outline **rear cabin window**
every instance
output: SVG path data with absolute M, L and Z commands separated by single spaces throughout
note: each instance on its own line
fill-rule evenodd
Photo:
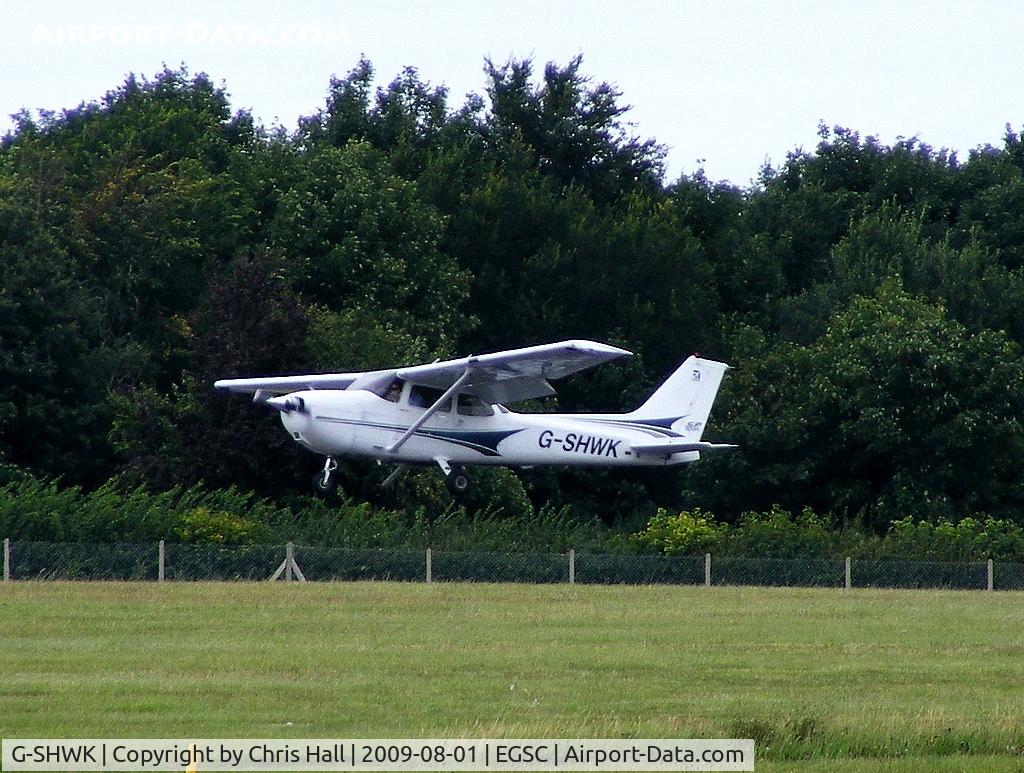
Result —
M 409 401 L 410 406 L 416 407 L 427 408 L 433 405 L 444 393 L 440 390 L 418 385 L 413 385 L 410 392 Z M 451 412 L 451 400 L 450 398 L 437 409 L 442 412 Z
M 471 395 L 460 394 L 458 398 L 458 414 L 466 416 L 492 416 L 494 412 L 492 407 L 478 398 Z

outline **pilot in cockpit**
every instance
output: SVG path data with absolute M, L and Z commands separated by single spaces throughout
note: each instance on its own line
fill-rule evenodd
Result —
M 396 403 L 398 402 L 402 391 L 402 382 L 397 379 L 392 382 L 384 396 L 384 399 Z

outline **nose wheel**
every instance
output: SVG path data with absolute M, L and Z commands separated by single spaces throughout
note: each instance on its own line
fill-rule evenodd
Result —
M 336 490 L 338 482 L 338 476 L 337 472 L 338 466 L 337 462 L 333 457 L 328 457 L 322 470 L 318 471 L 314 476 L 312 481 L 314 490 L 323 496 L 330 496 Z

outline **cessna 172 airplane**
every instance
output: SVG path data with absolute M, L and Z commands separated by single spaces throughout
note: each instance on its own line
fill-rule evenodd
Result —
M 500 465 L 526 468 L 543 465 L 616 466 L 662 466 L 697 461 L 702 453 L 737 447 L 700 440 L 727 365 L 691 355 L 636 411 L 619 414 L 522 414 L 509 410 L 502 403 L 554 395 L 550 381 L 631 353 L 620 348 L 585 340 L 573 340 L 415 366 L 366 372 L 218 380 L 215 388 L 254 395 L 253 401 L 279 411 L 282 423 L 296 443 L 327 458 L 323 468 L 314 479 L 314 487 L 326 494 L 337 486 L 337 458 L 345 456 L 366 457 L 398 465 L 383 485 L 388 485 L 409 465 L 436 464 L 444 474 L 449 490 L 459 495 L 471 484 L 465 468 L 474 465 Z

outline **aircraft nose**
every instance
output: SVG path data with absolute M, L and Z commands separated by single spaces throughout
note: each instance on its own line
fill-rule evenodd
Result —
M 279 411 L 283 414 L 293 413 L 306 413 L 306 407 L 305 402 L 301 396 L 288 395 L 272 398 L 265 401 L 266 404 Z
M 290 434 L 296 431 L 297 417 L 294 413 L 281 411 L 280 416 L 282 424 Z
M 293 440 L 309 450 L 317 451 L 318 437 L 315 423 L 312 419 L 308 407 L 304 405 L 298 410 L 293 403 L 290 407 L 284 398 L 274 398 L 280 402 L 275 406 L 280 412 L 281 423 L 288 434 Z M 301 401 L 301 397 L 296 399 Z
M 279 412 L 282 423 L 286 430 L 294 437 L 298 439 L 300 433 L 304 433 L 307 428 L 309 410 L 303 397 L 296 395 L 285 395 L 264 400 L 263 404 L 270 408 Z

